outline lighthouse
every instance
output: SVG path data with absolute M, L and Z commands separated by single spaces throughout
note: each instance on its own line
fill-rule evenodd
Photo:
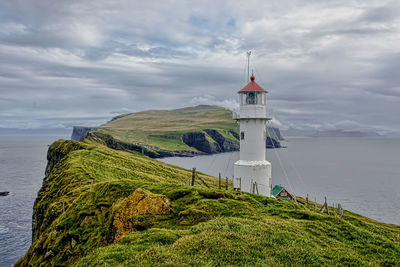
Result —
M 255 82 L 255 77 L 252 75 L 248 84 L 238 92 L 240 101 L 240 107 L 238 111 L 233 112 L 233 118 L 239 122 L 240 126 L 240 159 L 234 163 L 234 188 L 242 191 L 254 193 L 270 197 L 271 195 L 271 163 L 266 160 L 266 124 L 268 120 L 273 119 L 267 114 L 266 101 L 266 96 L 267 92 Z

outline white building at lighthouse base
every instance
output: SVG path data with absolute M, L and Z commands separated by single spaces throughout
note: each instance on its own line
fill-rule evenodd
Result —
M 266 196 L 271 196 L 271 163 L 266 160 L 260 161 L 251 161 L 239 160 L 234 163 L 234 171 L 235 175 L 234 182 L 234 188 L 240 189 L 242 191 L 248 192 L 255 193 Z

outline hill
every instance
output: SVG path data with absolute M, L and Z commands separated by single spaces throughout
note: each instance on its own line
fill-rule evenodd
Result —
M 59 140 L 49 147 L 46 175 L 34 205 L 33 226 L 33 242 L 26 255 L 17 262 L 16 266 L 160 266 L 170 265 L 179 266 L 222 266 L 229 265 L 242 266 L 335 265 L 358 266 L 399 266 L 400 250 L 400 226 L 381 223 L 347 211 L 343 215 L 320 213 L 317 209 L 289 201 L 263 197 L 258 195 L 217 188 L 217 179 L 203 174 L 199 175 L 210 188 L 201 183 L 191 186 L 186 183 L 191 175 L 191 171 L 159 162 L 143 155 L 114 150 L 99 144 Z
M 231 111 L 222 107 L 202 105 L 200 106 L 171 110 L 151 110 L 117 116 L 111 121 L 98 127 L 75 127 L 71 139 L 79 141 L 86 139 L 102 143 L 112 148 L 130 151 L 137 151 L 154 158 L 168 156 L 189 156 L 231 151 L 235 151 L 239 149 L 239 126 L 237 122 L 233 120 Z M 278 129 L 271 129 L 267 132 L 272 135 L 267 140 L 267 147 L 280 147 L 279 138 L 280 134 Z

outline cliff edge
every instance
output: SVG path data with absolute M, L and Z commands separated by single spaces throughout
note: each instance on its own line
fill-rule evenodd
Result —
M 24 256 L 17 262 L 15 266 L 158 266 L 173 265 L 186 266 L 201 265 L 224 266 L 254 266 L 261 265 L 274 266 L 301 265 L 396 266 L 400 257 L 400 226 L 381 223 L 347 211 L 341 216 L 331 209 L 329 214 L 319 212 L 320 205 L 313 203 L 308 207 L 291 201 L 268 198 L 253 194 L 233 191 L 230 182 L 227 190 L 218 188 L 218 179 L 200 173 L 194 186 L 187 185 L 192 171 L 159 162 L 146 156 L 111 149 L 98 143 L 88 144 L 80 142 L 60 140 L 49 146 L 46 175 L 34 205 L 32 244 Z

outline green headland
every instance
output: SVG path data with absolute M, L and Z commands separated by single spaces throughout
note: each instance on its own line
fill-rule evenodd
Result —
M 400 226 L 381 223 L 347 211 L 341 216 L 331 209 L 329 214 L 319 212 L 316 208 L 285 200 L 268 198 L 253 194 L 233 191 L 230 183 L 227 189 L 219 189 L 217 178 L 198 173 L 204 184 L 197 179 L 194 186 L 189 185 L 191 171 L 159 162 L 141 154 L 112 149 L 91 139 L 82 142 L 59 140 L 49 147 L 46 175 L 34 205 L 33 228 L 33 243 L 25 255 L 15 266 L 320 266 L 324 265 L 345 266 L 400 266 Z
M 100 131 L 104 133 L 110 134 L 121 141 L 144 144 L 166 150 L 176 151 L 187 150 L 194 150 L 195 148 L 189 146 L 181 140 L 181 135 L 188 132 L 199 132 L 208 135 L 203 129 L 213 129 L 217 130 L 228 139 L 236 142 L 237 141 L 229 131 L 239 132 L 239 125 L 232 119 L 232 115 L 229 110 L 216 106 L 205 106 L 201 106 L 170 110 L 153 110 L 123 115 L 99 127 Z
M 75 127 L 72 138 L 74 140 L 80 141 L 84 139 L 91 141 L 100 142 L 112 148 L 129 151 L 136 151 L 154 158 L 168 156 L 188 156 L 233 151 L 239 150 L 239 124 L 233 119 L 231 110 L 216 106 L 200 105 L 200 106 L 184 108 L 172 110 L 151 110 L 121 115 L 116 117 L 112 121 L 97 127 Z M 267 127 L 269 135 L 267 139 L 267 147 L 280 147 L 279 139 L 280 135 L 278 129 Z

